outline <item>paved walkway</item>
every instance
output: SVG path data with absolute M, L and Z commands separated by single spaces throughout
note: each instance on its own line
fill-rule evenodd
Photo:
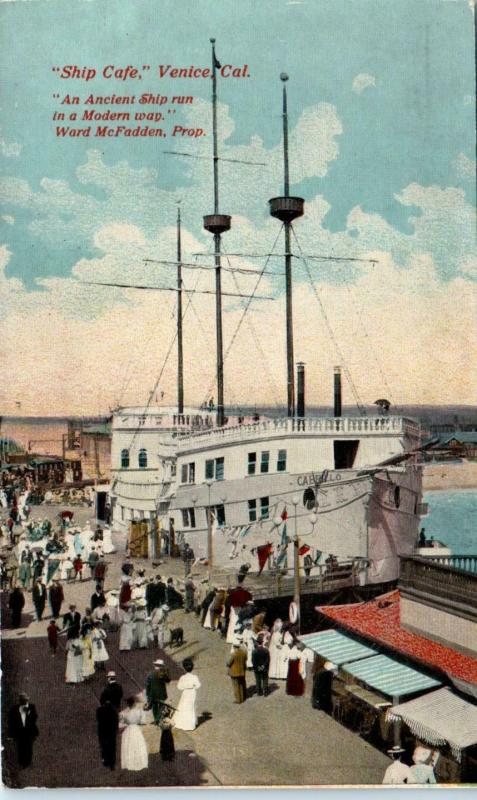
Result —
M 111 659 L 109 666 L 115 669 L 127 695 L 139 692 L 155 658 L 164 657 L 175 681 L 181 674 L 180 661 L 192 655 L 202 687 L 198 695 L 199 726 L 193 733 L 175 731 L 176 759 L 173 764 L 163 763 L 158 752 L 158 729 L 148 725 L 145 732 L 150 752 L 149 770 L 135 773 L 117 769 L 113 772 L 104 768 L 100 762 L 95 725 L 95 713 L 105 674 L 97 673 L 86 683 L 67 687 L 64 682 L 65 655 L 63 651 L 51 658 L 45 637 L 46 623 L 31 622 L 24 631 L 6 631 L 3 643 L 3 709 L 8 708 L 20 690 L 25 689 L 38 708 L 40 736 L 35 744 L 34 763 L 29 769 L 17 772 L 10 742 L 5 743 L 4 780 L 10 786 L 86 787 L 105 786 L 296 785 L 379 784 L 389 761 L 387 757 L 325 714 L 311 707 L 308 685 L 306 696 L 299 698 L 287 696 L 282 682 L 276 682 L 270 695 L 265 699 L 254 694 L 252 672 L 249 679 L 249 697 L 243 705 L 234 705 L 231 683 L 225 665 L 230 649 L 217 633 L 203 630 L 195 615 L 178 611 L 171 613 L 171 624 L 184 627 L 185 644 L 177 649 L 169 648 L 162 654 L 157 648 L 118 654 L 118 634 L 110 634 L 107 644 Z M 74 599 L 80 610 L 84 609 L 94 588 L 93 581 L 65 585 L 66 605 Z M 117 585 L 122 554 L 112 556 L 106 583 L 107 589 Z M 181 563 L 172 562 L 155 570 L 148 566 L 147 574 L 161 571 L 163 577 L 183 572 Z M 170 694 L 172 705 L 177 703 L 178 693 L 173 682 Z M 31 606 L 26 605 L 25 623 Z

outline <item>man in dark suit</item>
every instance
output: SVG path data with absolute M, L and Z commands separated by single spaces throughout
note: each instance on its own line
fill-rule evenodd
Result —
M 162 718 L 164 709 L 162 707 L 163 703 L 167 700 L 167 688 L 166 684 L 170 682 L 169 672 L 165 666 L 163 660 L 157 659 L 154 663 L 154 671 L 147 676 L 145 690 L 147 701 L 152 710 L 155 724 L 159 725 Z
M 146 599 L 148 615 L 150 615 L 155 608 L 158 608 L 165 603 L 166 591 L 166 586 L 162 580 L 160 575 L 156 575 L 154 582 L 150 582 L 146 587 L 145 598 Z
M 49 600 L 53 618 L 56 619 L 60 616 L 61 606 L 64 600 L 64 595 L 63 588 L 58 580 L 54 580 L 52 585 L 49 590 Z
M 110 701 L 101 697 L 101 704 L 97 709 L 96 713 L 98 737 L 102 761 L 105 767 L 109 767 L 112 771 L 115 767 L 116 761 L 116 750 L 119 719 L 118 711 L 114 707 Z
M 38 736 L 37 719 L 37 713 L 34 705 L 29 703 L 29 698 L 24 694 L 19 695 L 19 703 L 15 705 L 9 710 L 8 719 L 8 735 L 16 742 L 17 748 L 18 764 L 23 768 L 30 766 L 32 760 L 34 739 Z
M 233 646 L 233 650 L 227 662 L 227 666 L 229 669 L 229 676 L 231 677 L 233 686 L 235 703 L 243 703 L 246 698 L 246 674 L 247 652 L 238 640 Z
M 19 628 L 21 625 L 21 621 L 22 611 L 25 604 L 25 601 L 23 593 L 20 587 L 16 586 L 9 595 L 9 607 L 11 615 L 11 623 L 13 628 Z
M 116 673 L 113 671 L 109 671 L 107 675 L 107 683 L 101 694 L 100 699 L 101 704 L 108 702 L 118 711 L 119 711 L 123 694 L 123 689 L 116 679 Z
M 259 636 L 257 638 L 257 643 L 252 653 L 252 663 L 255 676 L 256 686 L 258 695 L 268 695 L 268 679 L 270 660 L 270 653 L 263 643 L 263 637 Z
M 45 586 L 39 578 L 34 584 L 32 591 L 32 598 L 36 613 L 37 621 L 41 620 L 44 612 L 46 601 L 46 596 L 47 594 Z
M 69 605 L 69 612 L 64 615 L 63 620 L 63 630 L 66 630 L 67 634 L 67 639 L 73 639 L 78 637 L 80 631 L 81 617 L 80 613 L 76 609 L 76 605 Z

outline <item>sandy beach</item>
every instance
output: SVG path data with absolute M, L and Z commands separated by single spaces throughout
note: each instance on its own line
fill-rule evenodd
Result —
M 426 464 L 423 471 L 423 491 L 433 490 L 477 489 L 477 462 L 465 461 L 461 462 L 433 464 Z

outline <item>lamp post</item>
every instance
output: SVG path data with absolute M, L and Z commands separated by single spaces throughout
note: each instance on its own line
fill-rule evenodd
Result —
M 297 531 L 297 508 L 299 501 L 299 497 L 295 494 L 292 498 L 292 503 L 294 507 L 294 600 L 297 610 L 297 616 L 298 634 L 300 631 L 300 619 L 301 615 L 300 602 L 300 575 L 299 552 L 299 539 Z
M 208 503 L 207 522 L 208 526 L 207 531 L 207 548 L 208 570 L 208 578 L 209 586 L 211 583 L 211 577 L 213 562 L 213 551 L 212 530 L 211 507 L 211 486 L 213 482 L 211 479 L 204 481 L 208 488 Z

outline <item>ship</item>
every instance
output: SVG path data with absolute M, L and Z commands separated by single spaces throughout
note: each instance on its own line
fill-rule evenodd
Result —
M 178 554 L 186 543 L 193 549 L 197 564 L 206 567 L 208 576 L 229 584 L 239 571 L 259 580 L 263 596 L 294 594 L 288 583 L 303 580 L 311 589 L 326 593 L 341 585 L 382 588 L 398 580 L 400 556 L 414 554 L 419 532 L 420 515 L 424 512 L 420 458 L 421 429 L 417 420 L 389 413 L 389 403 L 379 401 L 376 415 L 344 416 L 342 400 L 342 375 L 349 376 L 343 364 L 336 367 L 333 375 L 334 411 L 330 416 L 317 416 L 306 413 L 305 364 L 294 362 L 292 254 L 293 221 L 304 215 L 304 199 L 289 194 L 287 75 L 282 74 L 284 193 L 269 200 L 270 214 L 281 223 L 284 233 L 284 257 L 286 286 L 287 412 L 283 417 L 260 415 L 226 416 L 224 401 L 221 265 L 222 237 L 231 227 L 232 217 L 220 212 L 217 122 L 217 88 L 215 43 L 212 39 L 212 84 L 214 212 L 204 217 L 204 228 L 214 236 L 217 404 L 199 408 L 184 406 L 182 331 L 182 260 L 179 210 L 177 233 L 177 338 L 178 390 L 177 407 L 164 408 L 149 402 L 143 407 L 125 407 L 114 411 L 112 430 L 112 479 L 110 497 L 114 527 L 125 530 L 135 522 L 147 522 L 148 556 L 159 558 L 162 539 L 171 554 Z

